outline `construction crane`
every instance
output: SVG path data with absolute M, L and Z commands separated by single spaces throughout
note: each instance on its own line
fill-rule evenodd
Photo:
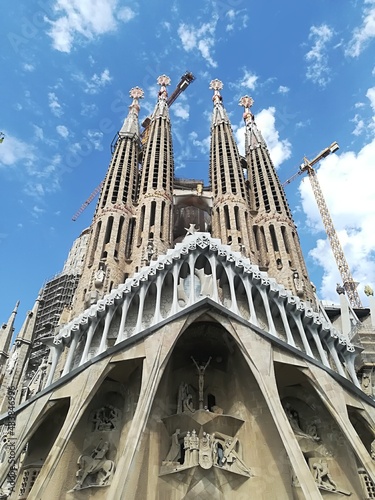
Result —
M 91 202 L 96 196 L 100 191 L 104 183 L 104 179 L 100 184 L 100 185 L 96 187 L 89 197 L 81 206 L 75 214 L 73 215 L 72 220 L 72 221 L 76 221 L 77 219 L 85 209 Z
M 322 159 L 333 153 L 339 149 L 337 142 L 333 142 L 330 146 L 321 151 L 316 157 L 311 160 L 304 157 L 304 162 L 300 167 L 299 171 L 282 184 L 284 186 L 292 182 L 295 178 L 307 171 L 312 187 L 313 191 L 322 219 L 332 250 L 335 259 L 343 282 L 343 286 L 347 294 L 350 304 L 354 308 L 362 308 L 362 304 L 357 289 L 357 284 L 353 279 L 342 248 L 340 243 L 321 189 L 316 173 L 313 166 Z
M 185 72 L 182 76 L 180 80 L 172 94 L 168 97 L 167 102 L 169 108 L 175 101 L 179 96 L 195 79 L 194 75 L 190 72 Z M 151 118 L 149 115 L 142 123 L 143 130 L 141 134 L 141 141 L 143 146 L 147 143 L 149 132 L 149 126 L 151 122 Z
M 182 76 L 174 91 L 167 100 L 167 104 L 170 107 L 184 90 L 195 80 L 195 76 L 190 72 L 186 71 Z M 72 221 L 76 221 L 81 214 L 92 201 L 101 190 L 104 180 L 94 190 L 84 203 L 81 206 L 77 212 L 72 216 Z M 141 133 L 141 141 L 143 147 L 147 141 L 148 137 L 148 128 L 151 122 L 151 117 L 147 117 L 142 123 L 143 130 Z M 119 139 L 119 134 L 117 133 L 112 141 L 111 146 L 111 153 L 113 154 Z

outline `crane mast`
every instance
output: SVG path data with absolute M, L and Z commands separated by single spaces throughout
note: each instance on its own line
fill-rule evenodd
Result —
M 308 174 L 314 194 L 327 236 L 343 282 L 343 286 L 347 294 L 350 305 L 354 308 L 361 308 L 362 304 L 357 289 L 357 285 L 352 276 L 341 245 L 321 189 L 316 172 L 313 167 L 319 160 L 340 149 L 336 141 L 310 161 L 304 156 L 304 163 L 300 166 L 300 170 L 282 185 L 288 184 L 298 176 L 305 172 Z

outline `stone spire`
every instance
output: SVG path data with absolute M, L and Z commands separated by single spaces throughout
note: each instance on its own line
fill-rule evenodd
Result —
M 144 149 L 142 171 L 139 193 L 138 218 L 138 226 L 133 248 L 134 255 L 137 254 L 137 267 L 145 265 L 172 246 L 172 208 L 174 165 L 172 140 L 167 98 L 168 96 L 166 87 L 170 84 L 170 78 L 164 74 L 156 80 L 160 87 L 158 98 L 147 132 L 148 136 Z
M 35 302 L 32 310 L 27 312 L 26 317 L 20 330 L 16 337 L 14 344 L 9 354 L 9 358 L 5 367 L 4 376 L 0 391 L 0 400 L 1 402 L 0 413 L 6 409 L 6 400 L 5 396 L 7 389 L 11 386 L 15 388 L 17 392 L 16 400 L 18 401 L 21 396 L 21 386 L 22 376 L 27 363 L 28 356 L 33 339 L 33 335 L 35 327 L 36 319 L 40 301 L 40 294 Z
M 19 306 L 19 302 L 18 300 L 9 318 L 7 323 L 3 324 L 0 331 L 0 374 L 2 368 L 6 362 L 8 358 L 8 353 L 12 337 L 14 330 L 14 324 L 17 312 Z
M 139 87 L 135 87 L 130 90 L 130 95 L 133 99 L 132 103 L 129 107 L 129 113 L 125 120 L 122 128 L 119 133 L 120 137 L 126 136 L 126 135 L 131 137 L 135 135 L 138 137 L 140 136 L 139 125 L 138 117 L 140 108 L 139 99 L 141 99 L 145 96 L 143 90 Z
M 141 150 L 138 117 L 140 107 L 139 100 L 143 98 L 143 90 L 138 87 L 134 87 L 130 91 L 131 103 L 128 114 L 119 133 L 110 164 L 103 185 L 90 231 L 90 236 L 82 275 L 76 291 L 73 307 L 73 312 L 77 314 L 124 281 L 124 276 L 130 272 L 131 260 L 131 246 L 135 222 L 135 207 L 137 192 L 139 169 L 139 159 Z
M 254 117 L 250 110 L 254 100 L 246 95 L 240 99 L 239 105 L 245 107 L 243 116 L 246 128 L 245 151 L 248 168 L 248 177 L 251 200 L 250 206 L 254 216 L 252 229 L 255 246 L 253 251 L 259 254 L 259 265 L 280 283 L 303 299 L 314 302 L 314 296 L 304 260 L 296 228 L 286 198 L 284 190 L 280 182 L 273 164 L 266 144 L 255 122 Z
M 235 251 L 241 251 L 248 257 L 253 257 L 250 252 L 251 220 L 249 202 L 243 170 L 237 146 L 235 142 L 229 119 L 223 105 L 220 91 L 223 87 L 222 81 L 216 79 L 210 82 L 210 88 L 214 90 L 213 101 L 214 107 L 212 116 L 210 158 L 210 177 L 213 195 L 212 226 L 212 233 L 214 237 L 219 237 L 224 244 L 230 244 Z

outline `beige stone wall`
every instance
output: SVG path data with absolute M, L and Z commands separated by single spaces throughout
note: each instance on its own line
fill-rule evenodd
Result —
M 362 498 L 363 492 L 358 472 L 360 466 L 375 480 L 375 471 L 370 452 L 375 422 L 373 406 L 353 392 L 347 389 L 324 370 L 280 347 L 276 348 L 269 341 L 247 327 L 208 310 L 198 310 L 170 323 L 146 338 L 92 364 L 72 379 L 28 404 L 17 416 L 17 448 L 20 452 L 28 442 L 30 447 L 24 458 L 16 494 L 11 498 L 17 498 L 24 471 L 29 467 L 38 465 L 42 467 L 29 498 L 104 499 L 144 499 L 221 498 L 242 499 L 254 497 L 261 499 L 280 498 L 329 498 L 334 495 L 319 489 L 313 475 L 313 464 L 319 459 L 324 460 L 338 489 L 351 493 L 351 498 Z M 171 446 L 171 436 L 178 427 L 182 432 L 194 427 L 202 434 L 203 429 L 212 435 L 219 432 L 239 440 L 236 449 L 237 457 L 251 473 L 251 477 L 217 465 L 204 469 L 200 465 L 164 475 L 162 467 Z M 116 468 L 107 485 L 75 490 L 83 458 L 91 454 L 100 441 L 108 443 L 105 466 Z M 205 405 L 212 404 L 212 396 L 218 409 L 199 410 L 199 378 L 192 358 L 205 363 L 211 358 L 205 371 L 203 396 Z M 191 390 L 194 415 L 178 413 L 178 395 L 181 382 L 187 383 Z M 287 402 L 298 415 L 298 429 L 294 426 L 285 409 Z M 106 419 L 116 407 L 116 423 L 111 429 Z M 312 439 L 308 429 L 314 419 L 318 440 Z M 6 474 L 6 462 L 1 467 Z

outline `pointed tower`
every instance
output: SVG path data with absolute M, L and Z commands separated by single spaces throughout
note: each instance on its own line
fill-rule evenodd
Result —
M 158 78 L 157 82 L 160 86 L 158 101 L 152 115 L 149 127 L 148 137 L 143 157 L 142 173 L 139 192 L 139 200 L 137 220 L 138 225 L 136 238 L 133 249 L 136 268 L 146 265 L 152 260 L 172 246 L 172 214 L 174 166 L 170 119 L 167 101 L 167 92 L 166 88 L 170 83 L 170 78 L 164 74 Z
M 229 119 L 222 103 L 222 98 L 219 91 L 224 87 L 220 80 L 214 79 L 210 84 L 210 89 L 214 90 L 213 102 L 214 106 L 212 117 L 210 156 L 210 176 L 213 198 L 212 221 L 212 235 L 221 239 L 224 244 L 229 244 L 234 251 L 241 251 L 245 256 L 250 257 L 254 262 L 254 257 L 250 252 L 251 247 L 249 238 L 251 219 L 249 205 L 248 194 L 246 189 L 244 175 L 237 146 L 234 139 Z
M 253 224 L 253 241 L 255 245 L 254 251 L 259 254 L 259 265 L 280 283 L 304 300 L 315 302 L 312 286 L 309 279 L 296 228 L 286 198 L 284 190 L 277 175 L 266 144 L 255 122 L 254 117 L 250 110 L 254 100 L 250 96 L 245 96 L 240 99 L 239 105 L 244 107 L 244 119 L 246 127 L 246 137 L 245 144 L 248 172 L 249 187 L 251 194 L 251 210 L 254 215 Z
M 33 336 L 37 314 L 40 302 L 40 296 L 38 296 L 35 302 L 32 310 L 27 312 L 27 315 L 21 328 L 16 338 L 12 348 L 9 354 L 9 358 L 5 367 L 4 376 L 0 391 L 0 413 L 7 409 L 6 392 L 9 386 L 17 388 L 17 392 L 16 401 L 19 402 L 21 397 L 21 388 L 20 381 L 22 380 L 24 372 L 28 362 L 28 357 Z
M 139 108 L 139 99 L 143 98 L 143 90 L 136 86 L 129 92 L 133 101 L 129 108 L 129 113 L 121 129 L 105 179 L 94 217 L 83 271 L 75 296 L 73 308 L 76 313 L 95 302 L 113 288 L 124 281 L 125 274 L 129 272 L 129 268 L 131 256 L 131 245 L 135 221 L 135 206 L 138 178 L 138 163 L 140 152 L 140 138 L 138 118 Z
M 16 305 L 9 318 L 8 322 L 2 325 L 0 335 L 0 375 L 2 371 L 2 368 L 5 364 L 8 357 L 8 353 L 14 329 L 14 323 L 19 305 L 19 301 L 17 301 Z

